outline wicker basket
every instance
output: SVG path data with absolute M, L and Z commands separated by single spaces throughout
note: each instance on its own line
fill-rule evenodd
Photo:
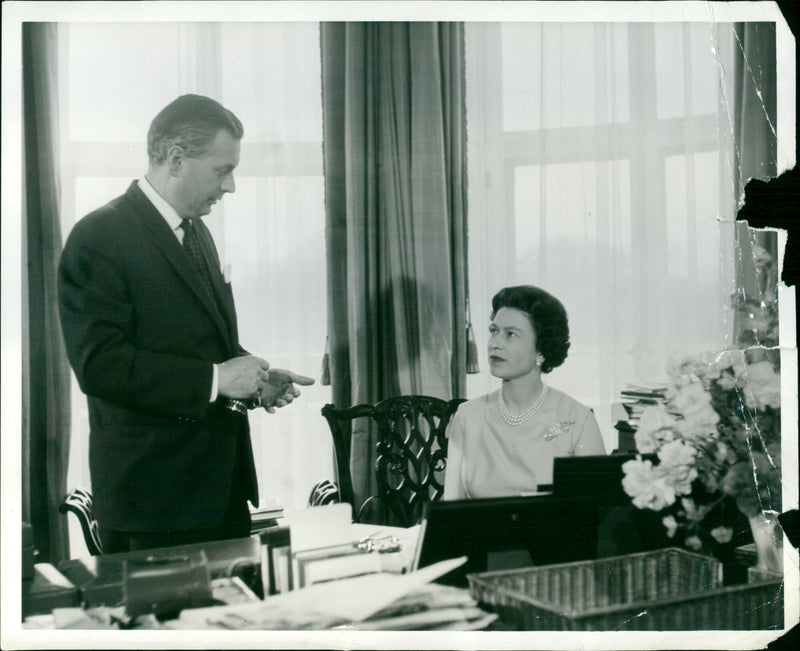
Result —
M 503 621 L 521 630 L 565 630 L 569 631 L 743 629 L 783 628 L 783 593 L 781 579 L 760 580 L 750 584 L 722 587 L 722 566 L 716 559 L 675 548 L 668 548 L 656 551 L 594 560 L 506 571 L 468 575 L 472 595 L 485 607 L 497 612 Z

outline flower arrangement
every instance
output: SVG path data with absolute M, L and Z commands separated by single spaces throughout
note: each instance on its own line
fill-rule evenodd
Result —
M 698 551 L 711 546 L 706 534 L 719 544 L 729 543 L 733 534 L 732 527 L 721 525 L 708 530 L 700 526 L 712 510 L 728 498 L 732 498 L 741 512 L 751 520 L 779 513 L 781 504 L 780 409 L 780 374 L 771 362 L 757 350 L 733 350 L 697 356 L 672 364 L 668 371 L 671 380 L 664 405 L 650 406 L 643 412 L 635 438 L 638 457 L 623 464 L 623 487 L 638 508 L 664 512 L 662 521 L 671 539 L 681 532 L 685 545 Z M 655 455 L 655 461 L 643 459 L 641 455 Z

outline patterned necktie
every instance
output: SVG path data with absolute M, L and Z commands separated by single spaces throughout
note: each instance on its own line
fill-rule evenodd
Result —
M 183 247 L 188 257 L 197 271 L 202 284 L 205 288 L 211 300 L 215 313 L 220 320 L 224 321 L 222 314 L 213 289 L 206 260 L 203 254 L 198 236 L 192 221 L 184 218 L 179 226 L 184 230 Z M 255 403 L 251 401 L 237 400 L 220 397 L 221 404 L 227 409 L 240 414 L 246 414 L 248 409 L 254 408 L 260 405 L 260 395 L 259 402 Z
M 202 252 L 200 243 L 194 225 L 190 219 L 183 219 L 180 225 L 184 232 L 183 243 L 183 247 L 193 265 L 197 271 L 202 284 L 206 290 L 213 303 L 216 305 L 216 300 L 205 259 Z

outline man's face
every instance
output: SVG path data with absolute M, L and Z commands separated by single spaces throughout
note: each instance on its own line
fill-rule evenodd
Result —
M 235 192 L 235 185 L 233 171 L 239 163 L 240 149 L 240 142 L 222 129 L 217 134 L 212 142 L 208 151 L 204 156 L 197 158 L 185 157 L 181 159 L 181 168 L 177 178 L 176 191 L 174 196 L 176 204 L 175 208 L 180 216 L 186 218 L 200 217 L 209 214 L 213 205 L 227 192 Z

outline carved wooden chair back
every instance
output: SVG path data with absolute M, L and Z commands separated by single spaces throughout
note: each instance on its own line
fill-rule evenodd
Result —
M 388 398 L 374 405 L 363 404 L 341 410 L 330 404 L 323 408 L 322 413 L 329 423 L 334 443 L 341 500 L 353 505 L 356 522 L 367 517 L 374 522 L 407 527 L 419 523 L 424 503 L 439 500 L 443 496 L 447 449 L 446 428 L 461 399 L 447 401 L 429 396 L 412 395 Z M 376 472 L 377 494 L 368 497 L 360 506 L 355 504 L 350 466 L 352 425 L 356 418 L 368 418 L 376 432 Z

